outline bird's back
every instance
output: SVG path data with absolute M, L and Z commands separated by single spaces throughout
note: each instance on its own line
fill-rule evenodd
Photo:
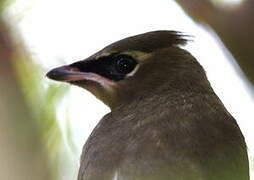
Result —
M 155 97 L 125 107 L 109 114 L 103 118 L 94 130 L 84 148 L 79 175 L 79 180 L 150 180 L 248 180 L 248 161 L 245 143 L 242 135 L 234 119 L 225 109 L 215 94 L 211 94 L 207 95 L 187 95 L 169 102 L 167 98 L 158 101 Z M 135 111 L 130 110 L 135 107 Z M 162 112 L 161 109 L 167 109 Z M 136 112 L 131 114 L 128 112 Z

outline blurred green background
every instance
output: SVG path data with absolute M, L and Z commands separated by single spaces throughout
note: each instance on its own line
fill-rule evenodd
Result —
M 10 7 L 21 1 L 5 0 L 0 0 L 0 111 L 0 130 L 1 134 L 0 139 L 0 179 L 17 180 L 56 180 L 75 179 L 78 168 L 78 160 L 75 158 L 79 156 L 81 149 L 77 150 L 77 146 L 74 141 L 71 125 L 71 119 L 69 119 L 68 111 L 62 110 L 61 113 L 66 115 L 60 116 L 66 118 L 64 128 L 61 127 L 57 114 L 60 104 L 68 94 L 69 90 L 69 86 L 50 82 L 45 80 L 45 73 L 48 69 L 33 55 L 26 45 L 23 35 L 15 24 L 32 6 L 27 9 L 23 12 L 19 12 L 15 15 L 15 5 L 12 9 L 12 13 L 9 13 Z M 186 13 L 190 17 L 198 24 L 202 24 L 202 28 L 212 30 L 218 36 L 233 57 L 228 59 L 235 62 L 241 69 L 243 82 L 248 90 L 250 97 L 253 97 L 254 71 L 254 53 L 253 49 L 254 31 L 253 16 L 254 18 L 254 2 L 251 0 L 226 2 L 217 0 L 176 0 Z M 55 27 L 44 27 L 51 30 Z M 33 1 L 22 1 L 25 3 L 30 3 Z M 252 165 L 254 157 L 250 157 Z M 113 28 L 117 31 L 118 24 Z M 59 9 L 55 9 L 56 15 Z M 111 6 L 105 7 L 110 10 Z M 69 14 L 67 8 L 65 13 Z M 156 2 L 160 5 L 160 0 Z M 96 43 L 91 46 L 96 47 Z M 70 43 L 64 41 L 61 43 Z M 96 110 L 92 113 L 96 114 Z

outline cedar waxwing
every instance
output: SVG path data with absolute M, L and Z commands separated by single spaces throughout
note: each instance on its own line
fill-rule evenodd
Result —
M 189 52 L 179 47 L 187 42 L 183 34 L 173 31 L 155 31 L 127 38 L 110 45 L 85 60 L 51 70 L 46 76 L 52 79 L 71 83 L 87 89 L 111 108 L 111 112 L 103 117 L 90 136 L 85 145 L 82 154 L 78 180 L 249 180 L 249 167 L 245 140 L 235 120 L 228 112 L 211 87 L 201 66 Z

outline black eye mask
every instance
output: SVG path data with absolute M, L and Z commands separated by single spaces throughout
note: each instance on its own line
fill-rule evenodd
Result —
M 128 73 L 132 72 L 136 66 L 137 65 L 137 61 L 130 56 L 129 55 L 117 54 L 113 54 L 111 55 L 98 58 L 100 59 L 94 60 L 80 61 L 72 64 L 69 66 L 77 68 L 82 72 L 90 72 L 95 73 L 114 81 L 119 81 L 124 79 Z

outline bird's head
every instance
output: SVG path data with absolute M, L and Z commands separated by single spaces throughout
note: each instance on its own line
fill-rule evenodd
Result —
M 203 88 L 202 82 L 205 78 L 205 76 L 202 68 L 192 56 L 186 51 L 178 46 L 186 43 L 184 36 L 177 32 L 173 31 L 154 31 L 120 40 L 108 46 L 95 54 L 84 60 L 76 62 L 72 64 L 56 68 L 47 73 L 47 76 L 51 79 L 66 82 L 77 85 L 86 89 L 92 93 L 112 109 L 115 107 L 125 103 L 131 103 L 132 100 L 137 99 L 141 99 L 156 92 L 160 93 L 167 90 L 174 89 L 179 91 L 184 90 L 190 90 L 193 84 L 199 84 L 201 88 L 197 87 L 199 89 Z

